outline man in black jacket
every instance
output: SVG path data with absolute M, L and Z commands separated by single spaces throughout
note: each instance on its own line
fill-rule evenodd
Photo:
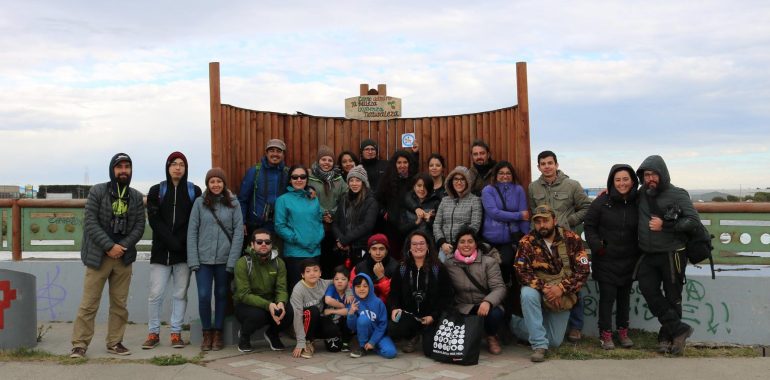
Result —
M 137 255 L 136 245 L 143 235 L 145 226 L 145 208 L 142 194 L 129 186 L 132 174 L 132 160 L 126 153 L 118 153 L 110 160 L 109 169 L 110 181 L 94 185 L 89 192 L 85 207 L 83 227 L 84 231 L 80 258 L 86 267 L 84 278 L 83 294 L 73 326 L 71 358 L 83 358 L 94 334 L 94 320 L 98 310 L 105 282 L 109 282 L 110 305 L 106 343 L 108 352 L 117 355 L 130 355 L 130 351 L 121 344 L 128 319 L 127 301 L 132 273 L 132 265 Z
M 173 152 L 168 157 L 165 163 L 166 180 L 152 187 L 148 193 L 147 206 L 149 223 L 153 231 L 153 237 L 150 264 L 150 285 L 148 301 L 148 322 L 149 332 L 148 337 L 142 346 L 143 349 L 151 349 L 159 344 L 160 316 L 165 290 L 170 278 L 174 281 L 171 294 L 173 299 L 170 322 L 171 333 L 170 338 L 171 347 L 184 348 L 185 344 L 181 337 L 182 324 L 186 309 L 190 272 L 187 262 L 186 242 L 189 218 L 195 198 L 201 195 L 201 189 L 187 180 L 188 176 L 186 156 L 180 152 Z
M 671 184 L 668 169 L 661 156 L 654 155 L 646 158 L 636 171 L 637 175 L 643 183 L 641 190 L 638 212 L 638 235 L 639 247 L 643 254 L 638 267 L 637 277 L 640 289 L 651 311 L 658 319 L 661 325 L 658 338 L 659 344 L 658 352 L 679 355 L 683 353 L 686 340 L 693 332 L 693 328 L 682 321 L 682 292 L 687 261 L 685 247 L 687 240 L 687 233 L 694 231 L 698 225 L 700 218 L 691 201 L 688 192 Z

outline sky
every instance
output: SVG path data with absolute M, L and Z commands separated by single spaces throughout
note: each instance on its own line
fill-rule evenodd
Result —
M 532 155 L 547 149 L 556 152 L 562 170 L 585 187 L 604 186 L 610 166 L 618 162 L 638 166 L 647 155 L 660 154 L 666 161 L 674 184 L 689 189 L 770 188 L 770 69 L 770 1 L 438 1 L 188 1 L 138 0 L 127 2 L 0 0 L 0 185 L 100 183 L 108 180 L 107 163 L 115 152 L 130 153 L 134 162 L 133 184 L 142 192 L 164 178 L 164 159 L 174 150 L 184 151 L 190 162 L 190 178 L 200 184 L 211 163 L 208 62 L 220 62 L 222 102 L 249 109 L 344 117 L 343 99 L 358 95 L 359 83 L 387 83 L 389 95 L 401 98 L 405 118 L 478 112 L 512 106 L 516 101 L 515 62 L 527 61 Z

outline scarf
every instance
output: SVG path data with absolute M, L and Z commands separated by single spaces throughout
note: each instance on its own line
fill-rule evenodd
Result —
M 334 169 L 327 171 L 323 171 L 320 167 L 317 162 L 316 162 L 311 165 L 311 171 L 314 177 L 318 178 L 324 185 L 325 190 L 328 192 L 331 190 L 331 183 L 332 179 L 336 173 Z
M 459 249 L 456 249 L 454 255 L 455 260 L 462 262 L 466 264 L 470 264 L 475 261 L 478 255 L 478 250 L 476 249 L 473 250 L 470 256 L 463 256 Z

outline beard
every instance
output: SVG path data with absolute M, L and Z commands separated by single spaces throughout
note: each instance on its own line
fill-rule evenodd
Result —
M 121 185 L 126 185 L 130 183 L 130 179 L 131 177 L 127 175 L 120 175 L 116 177 L 116 181 Z
M 553 236 L 555 232 L 555 227 L 550 227 L 552 228 L 541 228 L 537 230 L 537 232 L 540 238 L 549 238 Z

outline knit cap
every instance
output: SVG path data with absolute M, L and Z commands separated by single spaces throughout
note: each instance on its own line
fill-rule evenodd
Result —
M 362 141 L 360 145 L 360 150 L 362 151 L 368 146 L 372 146 L 376 149 L 374 150 L 378 150 L 378 144 L 372 139 L 366 139 Z
M 388 239 L 387 239 L 386 235 L 382 234 L 375 234 L 370 237 L 367 242 L 367 249 L 371 248 L 373 245 L 378 244 L 382 244 L 387 248 L 385 249 L 390 250 L 389 243 Z
M 332 157 L 333 160 L 334 158 L 334 154 L 331 148 L 325 145 L 323 145 L 318 148 L 317 156 L 317 160 L 319 160 L 323 157 Z
M 216 177 L 221 179 L 225 184 L 225 186 L 227 182 L 225 173 L 222 168 L 216 167 L 209 170 L 206 175 L 205 180 L 207 187 L 208 187 L 209 180 L 213 177 Z
M 368 176 L 366 171 L 362 165 L 355 166 L 348 172 L 346 180 L 348 181 L 352 178 L 357 178 L 361 180 L 367 188 L 371 187 L 368 181 Z

